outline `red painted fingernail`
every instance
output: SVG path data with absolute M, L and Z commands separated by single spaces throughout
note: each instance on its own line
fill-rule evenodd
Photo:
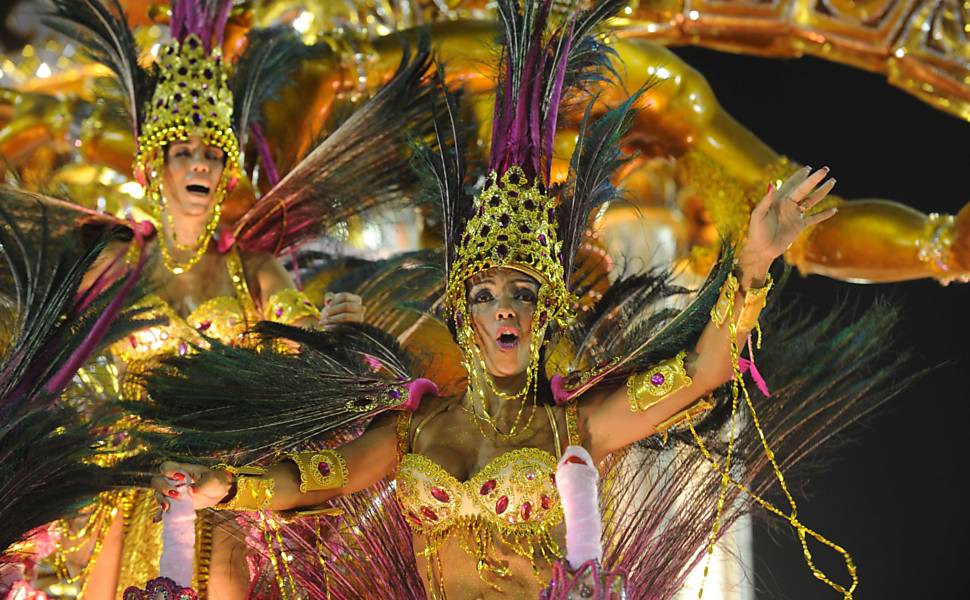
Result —
M 168 504 L 163 504 L 162 507 L 163 512 L 168 512 L 170 508 L 170 505 Z
M 167 490 L 166 494 L 171 497 L 176 498 L 179 496 L 178 491 L 174 490 Z
M 567 457 L 566 462 L 569 463 L 580 464 L 587 465 L 586 461 L 579 457 L 574 455 L 570 455 L 572 456 Z
M 767 193 L 769 193 L 771 192 L 773 188 L 773 184 L 770 182 L 769 181 L 767 188 Z
M 173 479 L 177 481 L 181 481 L 185 479 L 185 475 L 180 472 L 176 472 L 171 475 L 171 479 Z

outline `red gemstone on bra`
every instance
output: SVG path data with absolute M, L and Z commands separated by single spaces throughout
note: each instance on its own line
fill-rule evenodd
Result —
M 137 348 L 137 340 L 135 336 L 133 335 L 129 335 L 128 340 L 132 348 Z
M 413 512 L 409 511 L 408 516 L 412 521 L 413 522 L 418 525 L 422 525 L 422 522 L 420 518 Z
M 496 514 L 501 514 L 505 512 L 508 507 L 509 501 L 508 496 L 504 495 L 497 500 L 495 507 Z
M 484 496 L 492 492 L 496 488 L 497 483 L 495 479 L 490 479 L 483 484 L 480 489 L 480 494 Z
M 525 520 L 529 520 L 532 514 L 532 507 L 531 502 L 526 501 L 521 507 L 520 513 L 524 521 Z
M 432 521 L 437 521 L 438 517 L 436 513 L 429 507 L 425 506 L 421 506 L 421 513 L 428 519 Z
M 542 509 L 547 510 L 551 507 L 552 501 L 550 497 L 544 494 L 541 497 L 541 505 Z
M 210 320 L 205 320 L 207 321 L 202 321 L 197 327 L 197 329 L 201 332 L 207 331 L 211 326 L 211 324 L 212 324 Z
M 448 503 L 450 500 L 450 496 L 443 489 L 436 487 L 432 487 L 430 491 L 431 495 L 437 500 L 443 503 Z
M 318 470 L 320 474 L 324 477 L 330 476 L 331 470 L 330 465 L 326 462 L 320 462 L 318 465 Z

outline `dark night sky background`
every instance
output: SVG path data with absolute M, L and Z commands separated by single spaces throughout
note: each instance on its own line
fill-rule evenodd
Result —
M 855 286 L 815 277 L 794 279 L 785 291 L 801 294 L 805 302 L 825 306 L 848 294 L 865 304 L 878 295 L 890 295 L 903 305 L 905 317 L 897 332 L 898 348 L 909 347 L 917 358 L 913 370 L 951 360 L 898 397 L 865 424 L 851 429 L 852 444 L 840 451 L 833 464 L 803 484 L 804 493 L 797 495 L 802 522 L 850 550 L 857 564 L 861 582 L 856 599 L 949 598 L 965 594 L 968 501 L 962 492 L 967 469 L 965 434 L 970 413 L 967 374 L 970 367 L 970 285 L 942 286 L 931 280 L 891 285 Z M 884 76 L 812 58 L 781 60 L 734 55 L 698 48 L 677 48 L 673 51 L 704 74 L 725 109 L 770 146 L 804 164 L 830 167 L 838 182 L 835 192 L 847 199 L 873 197 L 896 200 L 919 209 L 954 214 L 970 199 L 970 124 L 936 110 L 888 84 Z M 759 525 L 755 537 L 757 599 L 813 600 L 838 597 L 837 593 L 816 580 L 805 565 L 797 539 L 786 529 L 772 537 Z M 839 556 L 819 548 L 820 564 L 837 581 L 848 582 Z

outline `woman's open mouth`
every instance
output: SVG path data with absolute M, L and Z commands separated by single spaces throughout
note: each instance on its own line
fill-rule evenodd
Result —
M 208 186 L 201 184 L 190 184 L 186 186 L 186 190 L 193 195 L 208 197 L 210 190 Z
M 498 347 L 502 350 L 511 350 L 515 349 L 518 343 L 519 337 L 518 331 L 510 327 L 500 327 L 498 333 L 496 340 Z

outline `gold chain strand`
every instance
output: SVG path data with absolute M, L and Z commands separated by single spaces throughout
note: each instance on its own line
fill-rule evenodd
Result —
M 270 515 L 272 529 L 276 539 L 287 580 L 288 585 L 291 589 L 295 597 L 299 596 L 297 586 L 289 565 L 289 560 L 286 554 L 284 541 L 281 533 L 281 529 L 277 526 L 276 522 Z
M 722 513 L 727 486 L 732 483 L 767 510 L 787 520 L 798 535 L 806 562 L 815 577 L 842 594 L 845 600 L 852 600 L 852 595 L 858 584 L 857 570 L 850 554 L 842 547 L 801 524 L 797 517 L 797 505 L 788 487 L 783 474 L 767 441 L 755 408 L 745 385 L 740 370 L 740 352 L 737 345 L 737 329 L 734 316 L 735 310 L 735 289 L 730 289 L 728 293 L 731 310 L 729 325 L 730 349 L 734 378 L 732 384 L 732 404 L 728 450 L 723 470 L 705 447 L 693 426 L 692 419 L 688 418 L 687 423 L 702 453 L 722 476 L 716 515 L 708 548 L 708 554 L 698 598 L 702 597 Z M 752 416 L 752 420 L 767 458 L 772 466 L 773 472 L 791 508 L 789 515 L 761 498 L 730 476 L 730 468 L 734 439 L 734 423 L 739 397 L 742 392 Z M 816 565 L 807 544 L 806 534 L 841 554 L 853 582 L 848 589 L 830 579 Z M 757 326 L 757 347 L 761 346 L 761 329 Z
M 725 460 L 725 469 L 721 479 L 716 507 L 715 517 L 710 536 L 701 583 L 698 593 L 698 599 L 702 598 L 710 567 L 723 513 L 723 509 L 729 484 L 728 480 L 735 439 L 735 430 L 734 425 L 738 405 L 740 378 L 737 344 L 737 331 L 735 321 L 735 300 L 736 286 L 730 286 L 727 292 L 727 303 L 730 308 L 728 321 L 730 350 L 733 374 L 732 389 L 732 402 L 729 420 L 729 437 L 728 448 Z
M 118 511 L 118 505 L 121 500 L 118 492 L 110 492 L 100 495 L 98 504 L 93 510 L 84 526 L 75 534 L 70 534 L 68 523 L 62 518 L 57 525 L 64 533 L 65 538 L 79 543 L 69 547 L 59 547 L 51 559 L 59 580 L 71 586 L 81 582 L 80 592 L 82 596 L 89 580 L 90 574 L 103 546 L 103 541 L 107 534 Z M 89 534 L 93 535 L 95 540 L 88 560 L 78 575 L 70 576 L 67 555 L 79 551 L 89 540 Z
M 282 599 L 287 600 L 288 596 L 284 586 L 284 582 L 273 544 L 273 540 L 266 517 L 261 511 L 260 514 L 260 524 L 267 547 L 268 554 L 275 573 L 275 580 L 279 589 Z
M 806 561 L 814 576 L 842 594 L 845 600 L 852 600 L 852 595 L 857 587 L 858 583 L 857 569 L 851 556 L 842 546 L 826 538 L 812 529 L 802 524 L 798 518 L 785 513 L 770 502 L 762 498 L 742 483 L 729 476 L 730 483 L 748 496 L 767 511 L 789 522 L 798 534 Z M 852 580 L 851 586 L 847 589 L 843 586 L 830 580 L 814 563 L 811 552 L 807 547 L 807 541 L 806 536 L 810 536 L 820 543 L 832 549 L 841 555 Z M 718 472 L 722 472 L 721 467 L 705 445 L 694 427 L 692 419 L 688 419 L 687 423 L 702 454 Z
M 481 352 L 474 340 L 474 334 L 470 324 L 471 319 L 466 298 L 462 297 L 458 301 L 457 310 L 469 320 L 460 328 L 459 341 L 465 355 L 465 367 L 469 375 L 469 390 L 474 394 L 482 414 L 475 412 L 476 422 L 482 435 L 486 437 L 479 420 L 484 420 L 504 441 L 510 441 L 528 429 L 534 418 L 537 406 L 536 384 L 540 349 L 548 326 L 546 319 L 547 311 L 542 307 L 535 312 L 530 330 L 530 361 L 526 371 L 526 382 L 523 389 L 516 393 L 511 394 L 498 390 L 485 368 Z M 499 430 L 487 408 L 487 404 L 480 378 L 484 379 L 486 384 L 496 396 L 505 401 L 517 400 L 521 403 L 512 425 L 507 433 Z M 536 306 L 544 307 L 547 296 L 551 293 L 548 285 L 541 285 Z M 524 425 L 520 425 L 525 406 L 531 399 L 531 410 Z
M 275 571 L 277 584 L 283 600 L 287 600 L 291 595 L 295 598 L 299 596 L 296 584 L 289 567 L 285 552 L 285 546 L 279 529 L 272 515 L 259 511 L 260 519 L 270 559 Z M 277 558 L 276 548 L 280 550 Z M 282 561 L 283 569 L 278 565 Z
M 84 598 L 87 586 L 90 581 L 90 575 L 103 547 L 103 543 L 118 512 L 118 507 L 115 502 L 121 503 L 123 491 L 110 496 L 111 507 L 103 517 L 103 521 L 98 530 L 96 540 L 90 556 L 87 562 L 78 576 L 71 583 L 81 581 L 78 597 Z
M 314 518 L 315 524 L 316 543 L 318 554 L 318 560 L 321 566 L 324 576 L 324 583 L 326 590 L 326 600 L 331 600 L 331 587 L 328 564 L 324 555 L 325 549 L 322 540 L 321 518 L 316 517 Z
M 165 267 L 172 273 L 177 275 L 188 271 L 198 263 L 207 250 L 210 242 L 220 221 L 223 203 L 226 193 L 227 177 L 222 176 L 213 193 L 216 200 L 215 205 L 203 231 L 197 239 L 195 246 L 184 246 L 179 244 L 175 238 L 174 223 L 171 213 L 166 210 L 167 206 L 162 187 L 160 175 L 164 167 L 164 160 L 160 157 L 154 161 L 152 177 L 148 187 L 148 194 L 151 204 L 155 211 L 155 217 L 161 229 L 159 237 L 159 243 Z M 194 250 L 194 254 L 187 260 L 180 263 L 174 259 L 166 235 L 166 223 L 173 236 L 173 243 L 178 250 Z

